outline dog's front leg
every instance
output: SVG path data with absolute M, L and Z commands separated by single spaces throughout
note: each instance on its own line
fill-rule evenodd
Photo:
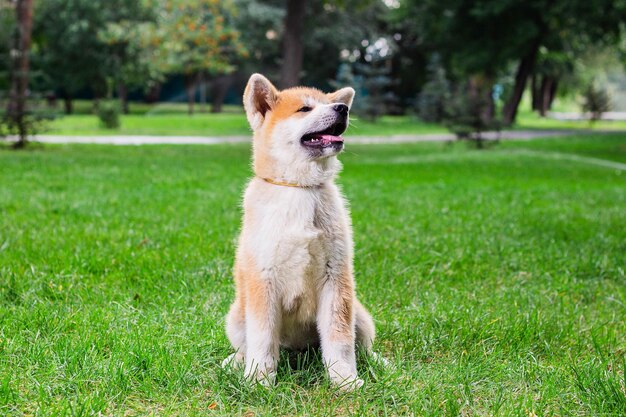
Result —
M 276 295 L 270 279 L 258 276 L 248 280 L 247 287 L 246 332 L 246 344 L 245 373 L 246 377 L 253 379 L 264 385 L 272 385 L 275 380 L 279 349 L 279 338 L 280 318 L 275 300 Z
M 318 308 L 317 321 L 320 338 L 323 359 L 328 371 L 331 382 L 343 388 L 348 390 L 360 387 L 364 382 L 358 378 L 356 369 L 355 346 L 354 297 L 354 292 L 351 273 L 347 267 L 335 276 L 329 275 L 321 290 Z

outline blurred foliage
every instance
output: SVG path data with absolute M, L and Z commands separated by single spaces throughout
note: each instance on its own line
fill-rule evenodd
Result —
M 623 34 L 623 23 L 626 19 L 626 2 L 609 0 L 540 0 L 525 2 L 514 0 L 405 0 L 391 15 L 392 21 L 404 30 L 404 37 L 408 37 L 425 53 L 439 53 L 450 80 L 463 81 L 477 75 L 490 79 L 495 85 L 500 78 L 510 78 L 512 72 L 523 71 L 511 87 L 523 89 L 530 71 L 557 73 L 559 77 L 567 74 L 572 66 L 572 61 L 584 51 L 604 45 L 615 45 Z M 504 91 L 504 98 L 515 100 L 510 91 Z M 525 60 L 526 67 L 511 67 Z
M 240 41 L 246 46 L 248 53 L 245 57 L 241 56 L 234 61 L 243 72 L 250 73 L 262 71 L 270 78 L 275 78 L 278 71 L 278 62 L 280 58 L 280 41 L 282 37 L 282 24 L 285 14 L 282 1 L 258 0 L 235 0 L 234 5 L 237 12 L 233 14 L 233 24 L 240 34 Z
M 57 117 L 57 113 L 53 108 L 49 106 L 46 98 L 36 94 L 31 94 L 26 101 L 26 111 L 21 118 L 17 119 L 11 115 L 9 111 L 7 111 L 9 98 L 8 95 L 0 95 L 0 140 L 9 136 L 19 136 L 21 130 L 27 133 L 29 137 L 44 132 L 48 129 L 48 124 Z
M 424 49 L 440 53 L 445 65 L 454 77 L 462 77 L 468 74 L 482 73 L 493 75 L 506 71 L 508 64 L 528 52 L 534 41 L 538 39 L 546 51 L 554 52 L 563 51 L 573 54 L 586 50 L 592 43 L 611 44 L 619 41 L 626 12 L 626 3 L 622 1 L 604 0 L 538 0 L 530 2 L 522 2 L 515 0 L 408 0 L 401 2 L 402 6 L 393 13 L 393 20 L 403 22 L 410 21 L 416 39 Z
M 445 115 L 446 106 L 451 97 L 451 86 L 446 74 L 445 68 L 443 68 L 439 54 L 433 54 L 427 68 L 428 78 L 416 100 L 416 110 L 417 114 L 423 121 L 430 122 L 438 122 L 442 121 Z
M 211 73 L 229 73 L 235 70 L 234 60 L 240 57 L 247 57 L 248 53 L 240 38 L 239 31 L 234 28 L 234 17 L 236 10 L 232 1 L 226 0 L 154 0 L 158 11 L 156 19 L 156 32 L 152 42 L 158 46 L 164 72 L 170 73 L 193 74 L 204 71 Z
M 583 94 L 584 100 L 582 106 L 582 111 L 585 113 L 589 113 L 589 117 L 591 121 L 596 121 L 602 119 L 602 114 L 611 110 L 611 100 L 610 96 L 606 90 L 598 86 L 595 82 L 591 82 L 585 90 Z
M 104 128 L 109 129 L 116 129 L 121 126 L 120 119 L 120 115 L 121 111 L 119 103 L 117 101 L 107 100 L 99 103 L 97 110 L 97 114 L 100 121 L 100 125 Z
M 30 51 L 32 28 L 32 2 L 13 0 L 0 0 L 0 22 L 3 26 L 0 37 L 0 137 L 3 138 L 9 135 L 14 136 L 13 149 L 20 149 L 26 147 L 31 137 L 44 129 L 47 121 L 55 117 L 51 108 L 45 105 L 42 95 L 28 89 L 28 81 L 35 73 L 29 72 Z
M 10 47 L 15 27 L 15 12 L 11 2 L 4 0 L 0 0 L 0 84 L 0 92 L 4 91 L 8 91 L 10 83 L 10 65 L 11 61 L 10 56 Z
M 354 72 L 354 64 L 347 62 L 340 63 L 336 79 L 330 82 L 331 87 L 337 90 L 346 87 L 352 87 L 355 91 L 355 95 L 352 106 L 350 110 L 351 114 L 361 115 L 364 114 L 367 107 L 367 98 L 362 76 L 357 76 Z
M 445 126 L 460 139 L 468 140 L 479 148 L 484 148 L 486 143 L 483 133 L 487 131 L 499 131 L 501 128 L 501 122 L 487 113 L 490 105 L 489 100 L 485 95 L 478 94 L 464 86 L 456 89 L 449 100 L 447 101 L 443 117 L 443 121 Z
M 106 26 L 107 21 L 126 19 L 136 14 L 136 3 L 119 0 L 106 1 L 90 0 L 38 0 L 35 5 L 35 16 L 33 36 L 33 69 L 38 68 L 45 72 L 40 88 L 57 90 L 64 97 L 72 96 L 84 89 L 90 89 L 96 97 L 106 94 L 106 77 L 110 69 L 108 65 L 111 52 L 107 45 L 99 39 L 98 32 Z
M 135 21 L 126 20 L 118 22 L 109 22 L 98 34 L 99 39 L 108 45 L 112 52 L 107 58 L 111 71 L 106 75 L 115 81 L 123 82 L 130 87 L 138 87 L 146 91 L 165 80 L 166 73 L 162 60 L 162 55 L 156 35 L 155 23 L 150 21 Z
M 611 0 L 538 0 L 527 2 L 515 0 L 405 0 L 400 2 L 373 0 L 307 0 L 303 42 L 302 82 L 325 90 L 350 83 L 358 92 L 355 111 L 376 118 L 379 113 L 396 113 L 414 109 L 426 120 L 440 120 L 452 85 L 465 85 L 472 77 L 481 77 L 497 95 L 496 110 L 513 97 L 515 85 L 527 79 L 514 77 L 524 57 L 531 63 L 529 76 L 535 80 L 533 87 L 537 97 L 544 97 L 550 88 L 550 102 L 556 94 L 573 94 L 584 90 L 599 69 L 589 57 L 590 51 L 613 50 L 617 58 L 610 65 L 624 65 L 626 48 L 623 23 L 626 19 L 626 2 Z M 43 93 L 53 92 L 66 100 L 67 109 L 71 110 L 71 99 L 76 96 L 102 98 L 115 93 L 112 89 L 121 85 L 131 91 L 157 94 L 161 85 L 177 75 L 184 75 L 190 101 L 195 97 L 195 88 L 200 80 L 226 83 L 239 91 L 249 73 L 262 72 L 276 80 L 282 64 L 282 43 L 284 35 L 285 0 L 35 0 L 35 17 L 31 55 L 30 89 Z M 13 14 L 10 0 L 0 0 L 0 90 L 7 91 L 9 46 Z

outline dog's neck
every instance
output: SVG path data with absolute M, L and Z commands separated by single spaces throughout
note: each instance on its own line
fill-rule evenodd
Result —
M 264 155 L 259 155 L 255 153 L 253 167 L 256 176 L 263 179 L 268 182 L 278 184 L 288 184 L 292 186 L 305 188 L 312 187 L 316 187 L 333 180 L 340 171 L 342 167 L 341 162 L 334 156 L 318 160 L 300 161 L 292 161 L 292 163 L 274 163 L 268 160 L 270 156 Z
M 279 181 L 269 178 L 260 178 L 263 180 L 268 183 L 279 186 L 287 187 L 300 188 L 305 188 L 309 189 L 314 188 L 318 188 L 319 186 L 318 185 L 314 186 L 310 186 L 302 185 L 295 183 L 294 183 Z

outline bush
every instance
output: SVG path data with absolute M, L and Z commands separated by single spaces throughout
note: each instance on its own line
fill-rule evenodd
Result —
M 398 113 L 399 102 L 398 98 L 391 89 L 394 83 L 390 76 L 390 68 L 384 59 L 379 59 L 371 62 L 363 63 L 344 63 L 340 65 L 336 79 L 330 83 L 333 88 L 339 88 L 347 86 L 351 86 L 355 89 L 357 96 L 350 111 L 362 118 L 375 122 L 380 117 L 385 114 L 394 113 Z
M 23 148 L 27 146 L 29 138 L 47 129 L 47 122 L 54 119 L 56 115 L 54 111 L 44 105 L 44 101 L 40 95 L 34 94 L 28 96 L 24 106 L 24 110 L 21 114 L 16 112 L 14 107 L 10 105 L 10 98 L 0 93 L 0 140 L 6 139 L 9 136 L 14 136 L 18 139 L 13 142 L 13 148 Z
M 362 77 L 355 74 L 354 71 L 353 64 L 344 62 L 339 65 L 336 79 L 330 81 L 330 85 L 337 90 L 346 87 L 352 87 L 356 93 L 350 112 L 353 114 L 360 115 L 364 113 L 367 106 L 367 98 L 366 96 Z
M 502 123 L 493 116 L 491 109 L 492 104 L 486 95 L 470 91 L 466 88 L 458 88 L 446 104 L 443 119 L 444 125 L 460 139 L 471 140 L 479 148 L 483 148 L 486 140 L 483 136 L 484 131 L 500 131 Z
M 447 79 L 445 70 L 441 64 L 439 56 L 434 54 L 429 63 L 427 68 L 428 74 L 427 80 L 417 98 L 416 105 L 416 111 L 419 118 L 423 121 L 437 123 L 444 120 L 447 102 L 451 99 L 450 83 Z
M 98 107 L 97 114 L 100 120 L 100 123 L 103 128 L 110 129 L 116 129 L 120 127 L 120 108 L 118 103 L 114 101 L 107 101 L 105 102 L 101 102 Z
M 602 119 L 602 114 L 611 110 L 611 99 L 607 90 L 597 86 L 595 82 L 591 82 L 583 94 L 583 100 L 582 109 L 584 113 L 589 113 L 591 121 L 596 121 Z

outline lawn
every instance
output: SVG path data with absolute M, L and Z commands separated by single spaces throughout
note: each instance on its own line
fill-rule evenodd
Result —
M 178 103 L 161 103 L 154 105 L 139 103 L 131 103 L 131 114 L 121 116 L 121 127 L 117 129 L 107 129 L 102 127 L 97 117 L 91 113 L 91 103 L 86 101 L 77 101 L 76 106 L 77 114 L 69 116 L 60 116 L 46 127 L 45 134 L 74 136 L 81 135 L 141 135 L 186 136 L 243 136 L 250 135 L 250 130 L 241 106 L 226 106 L 224 112 L 219 114 L 197 113 L 191 116 L 186 114 L 186 105 Z M 350 134 L 357 136 L 415 135 L 441 133 L 448 133 L 447 129 L 441 125 L 423 122 L 414 116 L 384 116 L 374 122 L 355 116 L 352 119 Z M 524 105 L 520 110 L 517 123 L 513 128 L 520 130 L 543 130 L 560 129 L 587 130 L 592 129 L 626 131 L 626 121 L 598 121 L 592 125 L 587 121 L 562 121 L 539 117 Z
M 45 134 L 78 136 L 83 135 L 141 135 L 174 136 L 250 136 L 251 132 L 244 114 L 240 111 L 236 113 L 208 114 L 197 114 L 190 116 L 183 114 L 165 114 L 161 113 L 144 115 L 134 114 L 121 117 L 121 127 L 117 129 L 106 129 L 101 126 L 97 117 L 92 115 L 77 115 L 62 117 L 53 121 L 49 126 Z M 351 134 L 363 136 L 387 136 L 397 134 L 417 134 L 446 133 L 446 129 L 436 124 L 422 122 L 413 117 L 405 116 L 385 116 L 374 122 L 353 117 L 351 123 Z
M 566 130 L 595 130 L 618 131 L 626 131 L 626 121 L 620 120 L 603 120 L 592 122 L 585 120 L 558 120 L 545 117 L 540 117 L 538 113 L 523 109 L 519 113 L 517 122 L 513 128 L 520 130 L 549 130 L 553 129 Z
M 269 390 L 246 385 L 239 374 L 223 371 L 218 365 L 230 351 L 222 320 L 233 297 L 230 273 L 240 216 L 239 199 L 249 173 L 249 151 L 247 145 L 189 146 L 34 146 L 23 152 L 0 150 L 0 415 L 240 415 L 520 415 L 625 415 L 626 291 L 626 171 L 594 164 L 599 158 L 626 163 L 626 138 L 619 134 L 507 143 L 485 151 L 470 150 L 463 144 L 435 144 L 348 146 L 340 182 L 351 203 L 355 238 L 355 267 L 359 296 L 377 321 L 377 349 L 394 364 L 385 370 L 361 357 L 358 364 L 366 387 L 354 394 L 338 395 L 326 381 L 318 352 L 297 355 L 283 352 L 277 386 Z M 558 158 L 566 153 L 579 159 Z

